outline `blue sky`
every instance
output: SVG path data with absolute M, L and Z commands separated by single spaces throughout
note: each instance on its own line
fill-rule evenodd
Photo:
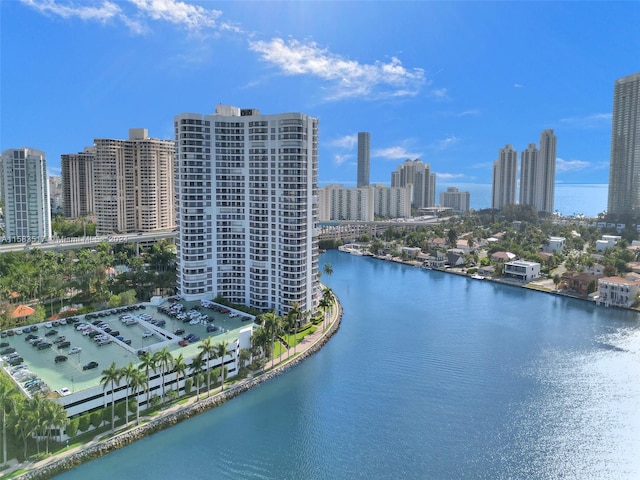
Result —
M 531 142 L 538 143 L 542 129 L 553 128 L 558 138 L 557 183 L 607 183 L 614 79 L 640 71 L 639 2 L 198 2 L 170 0 L 13 0 L 0 2 L 0 150 L 28 146 L 46 151 L 50 173 L 59 173 L 60 154 L 78 152 L 98 138 L 127 138 L 129 128 L 148 128 L 151 137 L 172 139 L 174 115 L 184 112 L 211 113 L 219 103 L 257 109 L 266 114 L 297 110 L 320 118 L 320 183 L 356 184 L 356 132 L 371 132 L 371 182 L 389 184 L 391 172 L 404 160 L 418 158 L 430 164 L 440 184 L 491 183 L 492 163 L 507 142 L 520 152 Z

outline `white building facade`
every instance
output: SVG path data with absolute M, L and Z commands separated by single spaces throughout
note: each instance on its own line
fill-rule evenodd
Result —
M 71 218 L 90 215 L 94 213 L 94 174 L 93 170 L 96 151 L 96 147 L 86 147 L 83 152 L 72 154 L 61 154 L 62 185 L 63 193 L 63 216 Z
M 516 203 L 517 173 L 517 151 L 513 149 L 512 145 L 507 145 L 499 151 L 499 158 L 494 162 L 493 169 L 492 198 L 492 208 L 498 210 L 502 209 L 505 205 Z
M 320 221 L 338 221 L 342 220 L 359 221 L 374 221 L 374 189 L 370 187 L 351 188 L 340 185 L 329 185 L 319 189 L 319 217 Z
M 4 202 L 5 236 L 7 240 L 21 243 L 32 242 L 40 242 L 51 238 L 51 217 L 49 187 L 45 153 L 39 150 L 26 147 L 15 149 L 9 149 L 2 152 L 0 174 L 0 180 Z
M 374 193 L 374 212 L 376 216 L 386 218 L 407 218 L 411 217 L 412 194 L 413 186 L 409 185 L 405 187 L 390 187 L 383 185 L 373 185 Z
M 318 119 L 302 113 L 289 113 L 262 115 L 257 110 L 218 105 L 214 114 L 183 113 L 174 118 L 176 141 L 176 208 L 179 231 L 177 239 L 177 287 L 180 295 L 187 300 L 214 298 L 220 296 L 232 302 L 247 305 L 263 311 L 275 310 L 279 314 L 285 314 L 296 301 L 302 311 L 315 309 L 319 300 L 318 261 L 318 246 L 315 224 L 318 219 Z
M 440 206 L 444 208 L 450 208 L 456 212 L 465 213 L 469 211 L 470 207 L 470 192 L 461 192 L 455 187 L 448 187 L 446 191 L 440 193 Z
M 536 262 L 532 262 L 521 260 L 515 260 L 504 264 L 503 273 L 505 277 L 514 278 L 521 281 L 530 281 L 540 276 L 540 264 Z

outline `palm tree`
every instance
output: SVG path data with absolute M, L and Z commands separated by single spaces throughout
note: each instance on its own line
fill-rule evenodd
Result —
M 22 438 L 24 451 L 23 450 L 23 455 L 26 460 L 27 456 L 27 440 L 35 430 L 36 426 L 26 407 L 26 402 L 21 402 L 21 408 L 14 409 L 12 413 L 14 430 L 17 435 Z
M 210 359 L 215 357 L 215 348 L 212 342 L 212 337 L 208 337 L 202 341 L 198 348 L 202 350 L 202 355 L 206 355 L 206 361 L 205 365 L 207 376 L 207 397 L 211 396 L 210 395 Z
M 323 328 L 323 332 L 326 328 L 326 324 L 327 314 L 332 303 L 332 295 L 331 291 L 328 287 L 324 289 L 322 297 L 318 305 L 323 311 L 324 313 Z
M 125 424 L 128 424 L 128 420 L 129 410 L 128 406 L 129 392 L 133 378 L 137 375 L 138 369 L 130 362 L 128 366 L 124 367 L 121 371 L 121 375 L 125 380 L 127 388 L 125 394 Z
M 61 436 L 62 431 L 69 422 L 66 411 L 62 405 L 52 401 L 45 401 L 43 405 L 43 418 L 47 431 L 47 436 L 46 451 L 48 454 L 49 438 L 50 438 L 52 429 L 57 427 L 60 433 L 59 436 Z
M 284 338 L 282 336 L 285 332 L 287 328 L 287 324 L 286 319 L 281 318 L 283 317 L 278 317 L 278 321 L 276 326 L 277 330 L 276 332 L 279 338 L 279 340 Z M 279 357 L 279 364 L 281 361 L 283 347 L 287 348 L 287 352 L 289 350 L 287 342 L 286 346 L 282 341 L 278 341 L 281 345 Z
M 173 369 L 176 375 L 176 391 L 179 397 L 179 383 L 181 376 L 184 376 L 187 368 L 187 365 L 185 361 L 182 352 L 173 360 Z
M 140 410 L 139 403 L 140 403 L 137 399 L 139 390 L 148 388 L 148 378 L 146 374 L 138 369 L 134 369 L 129 378 L 130 386 L 135 394 L 136 396 L 136 424 L 139 425 L 139 414 Z
M 221 341 L 216 344 L 216 356 L 221 359 L 221 391 L 224 391 L 225 371 L 224 361 L 224 357 L 228 354 L 228 347 L 229 343 L 225 341 Z
M 325 264 L 323 269 L 324 273 L 330 277 L 333 273 L 333 270 L 331 265 L 327 263 L 328 264 Z
M 115 362 L 112 362 L 109 368 L 103 370 L 102 375 L 100 382 L 103 386 L 103 390 L 106 395 L 106 388 L 110 383 L 111 389 L 111 404 L 112 408 L 111 417 L 111 430 L 114 431 L 115 429 L 115 406 L 114 395 L 115 385 L 119 383 L 122 375 L 121 370 L 117 368 Z
M 254 330 L 251 338 L 253 345 L 260 348 L 262 355 L 262 366 L 264 371 L 266 364 L 267 347 L 269 342 L 270 337 L 268 332 L 264 326 L 260 326 Z
M 273 311 L 267 313 L 263 315 L 264 328 L 267 331 L 271 338 L 271 342 L 272 348 L 275 343 L 275 337 L 278 324 L 279 318 Z M 272 369 L 274 365 L 275 354 L 274 356 L 272 352 Z
M 154 356 L 152 356 L 147 350 L 141 357 L 141 362 L 138 367 L 141 370 L 145 370 L 146 382 L 146 408 L 149 409 L 149 398 L 150 390 L 149 385 L 150 381 L 149 374 L 150 370 L 155 371 L 157 367 Z
M 44 400 L 40 396 L 35 396 L 27 401 L 25 410 L 23 413 L 30 419 L 31 423 L 32 432 L 36 434 L 36 438 L 37 454 L 40 455 L 40 439 L 45 433 L 44 408 L 43 404 Z
M 15 406 L 13 396 L 13 391 L 6 383 L 2 382 L 0 385 L 0 407 L 2 410 L 2 466 L 7 462 L 7 446 L 6 437 L 7 415 Z
M 289 326 L 290 324 L 289 331 L 293 327 L 294 334 L 294 338 L 293 342 L 294 346 L 294 356 L 296 352 L 297 338 L 297 331 L 300 321 L 301 316 L 302 318 L 302 312 L 300 308 L 300 304 L 297 302 L 292 302 L 291 308 L 287 314 L 287 318 L 289 319 Z
M 197 393 L 197 400 L 201 399 L 200 398 L 200 377 L 203 369 L 204 361 L 202 357 L 202 353 L 191 360 L 190 368 L 193 373 L 193 377 L 195 381 L 196 385 Z
M 162 380 L 161 384 L 162 386 L 162 400 L 164 404 L 165 398 L 165 375 L 173 363 L 173 357 L 169 351 L 167 345 L 161 350 L 157 351 L 154 355 L 156 365 L 161 367 L 161 372 Z

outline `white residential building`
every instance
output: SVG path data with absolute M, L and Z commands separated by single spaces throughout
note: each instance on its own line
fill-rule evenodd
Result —
M 465 213 L 469 211 L 470 207 L 470 192 L 461 192 L 455 187 L 448 187 L 446 192 L 440 192 L 440 206 L 444 208 L 450 208 L 456 212 Z
M 621 238 L 621 236 L 607 235 L 603 235 L 600 240 L 595 241 L 595 245 L 596 251 L 603 251 L 609 248 L 613 248 L 616 244 Z
M 330 185 L 324 187 L 319 190 L 319 217 L 320 221 L 339 221 L 343 220 L 358 221 L 374 221 L 374 194 L 375 190 L 370 186 L 356 188 L 344 187 L 341 185 Z
M 546 251 L 555 252 L 562 252 L 566 243 L 566 238 L 562 237 L 550 236 L 547 245 L 545 248 Z
M 640 289 L 640 283 L 620 277 L 605 277 L 598 279 L 598 293 L 597 304 L 607 306 L 615 306 L 627 308 L 632 306 L 636 295 Z
M 521 260 L 515 260 L 504 264 L 503 275 L 506 277 L 515 278 L 521 281 L 530 281 L 540 276 L 540 264 L 536 262 L 532 262 Z
M 390 187 L 383 185 L 374 185 L 374 212 L 376 217 L 391 218 L 407 218 L 411 217 L 411 210 L 413 186 L 409 185 L 404 187 Z
M 94 213 L 94 164 L 96 151 L 96 147 L 86 147 L 83 152 L 72 154 L 61 154 L 62 185 L 63 191 L 63 216 L 72 218 L 89 215 Z
M 51 215 L 49 189 L 45 153 L 39 150 L 25 147 L 16 149 L 9 149 L 2 152 L 0 172 L 0 181 L 4 204 L 5 239 L 22 243 L 43 241 L 51 238 Z
M 318 219 L 318 119 L 302 113 L 260 114 L 258 110 L 218 105 L 214 114 L 183 113 L 174 118 L 176 141 L 176 207 L 179 230 L 177 241 L 177 287 L 180 295 L 188 300 L 209 299 L 220 296 L 231 302 L 248 305 L 263 311 L 275 310 L 279 314 L 285 314 L 296 301 L 302 310 L 315 310 L 319 300 L 318 249 L 315 225 Z
M 436 175 L 430 171 L 430 164 L 423 163 L 419 158 L 415 160 L 406 160 L 403 164 L 399 165 L 396 171 L 392 172 L 391 181 L 391 187 L 403 187 L 412 186 L 412 205 L 414 208 L 435 207 Z

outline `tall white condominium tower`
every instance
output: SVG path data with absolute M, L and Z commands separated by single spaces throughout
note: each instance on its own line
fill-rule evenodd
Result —
M 178 275 L 177 284 L 180 295 L 188 300 L 222 297 L 232 302 L 251 306 L 263 311 L 275 310 L 277 314 L 286 314 L 296 301 L 303 311 L 315 310 L 319 300 L 318 261 L 318 241 L 315 226 L 318 216 L 318 119 L 302 113 L 260 114 L 257 110 L 218 105 L 214 114 L 183 113 L 174 118 L 177 147 L 176 162 L 176 206 L 179 231 L 177 242 Z
M 448 187 L 446 192 L 440 192 L 440 206 L 444 208 L 451 208 L 454 212 L 464 213 L 468 212 L 470 208 L 470 192 L 461 192 L 455 187 Z
M 552 129 L 546 129 L 541 133 L 540 140 L 540 146 L 537 163 L 535 184 L 534 205 L 538 211 L 542 212 L 553 213 L 554 209 L 555 178 L 556 162 L 556 143 L 557 139 Z
M 411 217 L 412 186 L 400 187 L 389 187 L 385 185 L 373 185 L 375 193 L 374 198 L 375 203 L 374 210 L 375 215 L 379 217 L 390 218 L 407 218 Z
M 94 204 L 98 234 L 107 234 L 112 232 L 123 233 L 171 228 L 175 227 L 174 190 L 174 165 L 175 143 L 171 141 L 149 138 L 147 129 L 129 129 L 129 140 L 95 139 L 96 154 L 94 164 Z
M 640 72 L 615 80 L 614 92 L 610 160 L 609 186 L 608 197 L 608 213 L 616 216 L 640 214 Z
M 424 164 L 420 159 L 408 160 L 399 166 L 396 171 L 391 173 L 391 187 L 403 187 L 412 186 L 413 190 L 412 197 L 412 204 L 413 208 L 431 207 L 435 206 L 436 175 L 430 172 L 430 164 Z
M 536 174 L 538 159 L 538 150 L 535 143 L 530 143 L 527 148 L 527 149 L 521 152 L 520 185 L 519 203 L 522 205 L 535 205 L 535 196 Z
M 45 153 L 39 150 L 26 148 L 9 149 L 2 152 L 0 174 L 4 204 L 5 234 L 6 239 L 19 242 L 40 241 L 51 238 L 51 219 L 49 189 Z
M 370 132 L 358 132 L 358 147 L 357 170 L 357 187 L 364 187 L 369 185 L 370 179 Z
M 498 210 L 502 209 L 505 205 L 516 203 L 517 171 L 517 151 L 513 150 L 513 146 L 508 144 L 503 148 L 499 150 L 499 158 L 494 162 L 493 169 L 492 198 L 492 208 Z
M 96 147 L 86 147 L 83 152 L 72 154 L 61 154 L 62 185 L 63 195 L 63 216 L 72 218 L 94 214 L 94 163 L 96 151 Z

